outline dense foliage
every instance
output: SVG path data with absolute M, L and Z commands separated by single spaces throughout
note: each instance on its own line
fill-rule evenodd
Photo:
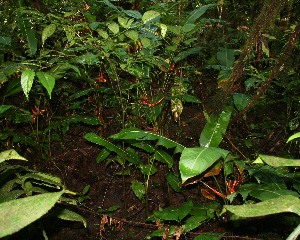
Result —
M 69 196 L 76 194 L 66 189 L 59 178 L 38 171 L 44 163 L 52 164 L 53 143 L 62 142 L 72 127 L 84 129 L 83 138 L 93 146 L 99 146 L 99 156 L 94 160 L 105 167 L 114 164 L 120 166 L 123 178 L 137 171 L 142 178 L 130 180 L 133 193 L 145 206 L 149 222 L 158 227 L 149 237 L 166 239 L 193 236 L 193 231 L 203 224 L 224 215 L 230 215 L 232 221 L 248 218 L 291 212 L 298 216 L 290 221 L 292 227 L 299 225 L 300 205 L 299 145 L 297 141 L 300 121 L 299 89 L 300 31 L 299 13 L 300 4 L 298 0 L 239 1 L 235 0 L 161 1 L 93 1 L 24 1 L 0 1 L 1 24 L 0 29 L 0 124 L 0 193 L 0 210 L 12 218 L 0 220 L 1 237 L 13 234 L 45 215 L 50 214 L 66 220 L 86 222 L 80 215 L 66 208 L 58 208 L 57 203 L 79 205 L 88 200 L 89 185 L 74 200 Z M 187 200 L 179 206 L 172 206 L 149 213 L 149 191 L 151 179 L 155 179 L 160 168 L 165 170 L 165 180 L 171 191 L 182 193 L 188 188 L 199 188 L 201 201 Z M 200 134 L 196 143 L 190 144 L 185 141 L 190 137 L 180 132 L 180 126 L 188 125 L 187 118 L 191 122 L 201 118 L 204 124 L 198 126 Z M 25 160 L 17 153 L 34 158 L 29 167 L 5 163 L 10 159 Z M 185 118 L 185 108 L 191 106 L 197 109 L 198 115 Z M 105 122 L 104 113 L 109 110 L 112 114 L 114 129 Z M 293 239 L 300 234 L 300 229 L 296 228 L 287 239 Z M 221 239 L 222 233 L 210 235 L 210 239 Z M 15 216 L 21 217 L 17 224 L 9 224 Z M 193 239 L 205 239 L 204 233 Z

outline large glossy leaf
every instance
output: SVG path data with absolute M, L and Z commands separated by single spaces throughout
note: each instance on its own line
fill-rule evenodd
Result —
M 8 160 L 22 160 L 26 161 L 28 160 L 18 154 L 14 149 L 9 149 L 11 150 L 7 150 L 0 152 L 0 163 L 5 161 Z
M 36 74 L 40 81 L 43 86 L 44 86 L 48 93 L 51 100 L 51 94 L 55 84 L 55 78 L 51 75 L 45 72 L 37 72 Z
M 0 238 L 10 235 L 16 232 L 30 224 L 38 219 L 47 213 L 55 204 L 59 199 L 64 191 L 59 191 L 61 192 L 47 193 L 18 199 L 6 202 L 0 204 L 0 211 L 1 215 L 0 222 Z
M 224 208 L 225 209 L 240 217 L 248 218 L 251 217 L 257 217 L 286 212 L 290 212 L 295 213 L 300 216 L 300 199 L 297 197 L 289 195 L 284 195 L 277 198 L 270 199 L 265 201 L 254 204 L 246 204 L 237 206 L 229 205 L 225 205 Z
M 207 4 L 209 5 L 204 5 L 202 6 L 197 9 L 196 9 L 190 13 L 190 14 L 187 18 L 185 22 L 185 24 L 191 24 L 195 23 L 195 21 L 203 15 L 210 7 L 215 6 L 217 5 L 215 4 Z
M 231 107 L 227 107 L 226 109 L 222 111 L 218 118 L 219 119 L 213 120 L 211 117 L 211 121 L 206 123 L 205 127 L 204 128 L 201 133 L 199 142 L 201 147 L 218 147 L 218 146 L 221 142 L 225 133 L 229 122 L 231 117 L 232 109 Z
M 182 145 L 174 141 L 156 133 L 152 132 L 145 131 L 138 129 L 133 128 L 135 129 L 124 129 L 120 132 L 111 136 L 110 137 L 114 139 L 125 139 L 144 140 L 142 141 L 151 140 L 158 140 L 156 144 L 159 145 L 163 146 L 167 148 L 176 148 L 174 153 L 177 153 L 182 152 L 185 147 Z
M 22 71 L 21 80 L 21 85 L 24 93 L 27 99 L 29 98 L 29 93 L 32 87 L 33 81 L 34 81 L 35 73 L 33 70 L 29 69 Z
M 208 147 L 210 148 L 203 147 L 199 147 L 197 148 L 186 148 L 184 149 L 180 158 L 179 166 L 182 180 L 182 184 L 183 183 L 188 179 L 192 177 L 196 176 L 204 172 L 205 171 L 210 167 L 218 160 L 222 157 L 224 158 L 228 155 L 228 151 L 218 148 Z
M 299 167 L 300 165 L 300 160 L 298 159 L 290 159 L 278 157 L 266 155 L 259 155 L 258 158 L 252 163 L 264 163 L 270 166 L 275 167 Z

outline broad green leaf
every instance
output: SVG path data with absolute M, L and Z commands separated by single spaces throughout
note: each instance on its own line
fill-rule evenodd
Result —
M 275 198 L 254 204 L 246 204 L 237 206 L 229 205 L 225 205 L 224 208 L 225 209 L 240 217 L 246 218 L 253 217 L 259 217 L 268 215 L 281 213 L 286 212 L 291 212 L 296 214 L 300 216 L 300 199 L 297 197 L 289 195 L 286 195 Z
M 80 71 L 78 67 L 74 65 L 67 63 L 58 63 L 58 64 L 49 70 L 48 73 L 52 76 L 57 80 L 65 76 L 68 70 L 72 69 L 74 71 L 80 76 Z
M 137 19 L 141 19 L 142 18 L 142 14 L 140 12 L 133 10 L 125 10 L 124 13 L 129 16 Z
M 22 71 L 21 80 L 21 85 L 24 93 L 28 101 L 29 96 L 29 93 L 32 87 L 33 81 L 34 81 L 35 73 L 33 70 L 29 69 Z
M 154 214 L 158 219 L 168 221 L 180 221 L 184 219 L 191 211 L 193 207 L 193 205 L 192 201 L 188 201 L 177 207 L 169 207 L 164 209 L 160 211 L 154 211 Z
M 152 132 L 145 131 L 137 129 L 123 129 L 122 131 L 118 133 L 111 136 L 110 137 L 110 138 L 117 139 L 126 139 L 130 140 L 130 139 L 147 141 L 145 140 L 158 140 L 156 144 L 159 145 L 163 146 L 167 148 L 172 148 L 176 147 L 175 152 L 176 153 L 181 152 L 184 148 L 184 146 L 174 141 L 156 133 Z
M 161 151 L 160 149 L 155 152 L 153 158 L 163 163 L 164 163 L 168 164 L 168 166 L 170 169 L 173 165 L 174 161 L 172 157 L 166 152 L 162 150 Z
M 150 21 L 154 21 L 156 22 L 160 19 L 160 15 L 161 16 L 159 12 L 152 10 L 145 12 L 142 17 L 142 20 L 144 24 L 145 24 Z
M 184 149 L 180 158 L 179 167 L 181 175 L 182 181 L 183 184 L 187 179 L 198 175 L 201 174 L 214 164 L 217 161 L 222 157 L 224 158 L 228 155 L 228 151 L 218 148 L 210 147 L 209 148 L 205 147 L 199 147 L 197 148 L 186 148 Z
M 209 5 L 204 5 L 197 9 L 196 9 L 190 13 L 190 14 L 187 18 L 185 22 L 185 24 L 191 24 L 195 23 L 195 21 L 203 15 L 210 7 L 215 6 L 217 5 L 215 4 L 207 4 Z
M 233 100 L 236 107 L 239 111 L 243 110 L 249 103 L 251 101 L 251 97 L 249 95 L 241 93 L 236 93 L 234 94 L 233 95 Z
M 49 24 L 51 25 L 46 26 L 43 31 L 42 34 L 42 45 L 44 45 L 45 41 L 54 34 L 54 33 L 56 29 L 56 24 Z
M 129 28 L 134 21 L 135 20 L 127 18 L 121 17 L 119 15 L 118 20 L 119 24 L 124 28 L 127 28 L 125 29 Z
M 170 184 L 170 185 L 175 192 L 180 192 L 182 191 L 180 178 L 179 174 L 175 173 L 167 173 L 165 176 L 167 180 L 168 184 Z
M 145 188 L 144 184 L 136 180 L 133 180 L 131 184 L 132 189 L 134 193 L 136 196 L 137 197 L 141 200 L 142 200 L 144 196 L 146 191 Z
M 205 222 L 207 222 L 205 221 L 211 218 L 207 216 L 205 210 L 203 215 L 200 215 L 192 216 L 185 222 L 184 227 L 185 225 L 184 232 L 189 232 L 198 227 Z
M 0 223 L 0 238 L 10 235 L 20 230 L 38 219 L 47 213 L 55 204 L 59 199 L 64 192 L 65 191 L 59 191 L 61 192 L 48 193 L 22 198 L 6 202 L 0 204 L 0 210 L 1 214 Z
M 107 26 L 110 31 L 115 34 L 118 34 L 119 32 L 119 25 L 117 23 L 113 22 L 112 22 L 107 25 Z
M 149 38 L 141 38 L 140 40 L 142 44 L 143 48 L 149 48 L 147 47 L 151 46 L 151 42 Z
M 84 54 L 80 56 L 79 56 L 74 60 L 77 62 L 81 64 L 94 65 L 95 65 L 99 64 L 99 60 L 97 56 L 98 55 L 96 55 L 92 53 L 87 53 L 85 54 Z
M 43 86 L 44 86 L 48 93 L 51 100 L 51 94 L 55 84 L 55 78 L 51 75 L 45 72 L 37 72 L 36 74 L 40 81 Z
M 0 105 L 0 117 L 2 114 L 3 113 L 12 107 L 12 105 Z
M 189 23 L 185 24 L 185 25 L 181 27 L 181 32 L 186 33 L 192 31 L 195 27 L 197 25 L 190 23 Z
M 294 134 L 288 138 L 287 143 L 297 138 L 300 138 L 300 132 Z
M 8 160 L 22 160 L 27 161 L 27 159 L 21 156 L 13 149 L 9 150 L 7 150 L 0 152 L 0 163 L 5 161 Z
M 168 28 L 167 25 L 163 24 L 158 25 L 160 26 L 161 31 L 161 35 L 164 39 L 165 38 L 167 31 Z
M 222 239 L 222 235 L 224 234 L 219 234 L 206 232 L 206 233 L 201 234 L 194 238 L 193 240 L 220 240 Z
M 232 109 L 231 107 L 227 107 L 226 109 L 222 111 L 217 120 L 213 120 L 211 117 L 211 121 L 206 123 L 206 124 L 200 135 L 199 143 L 201 147 L 218 147 L 218 146 L 221 142 L 225 133 L 229 122 L 231 117 Z
M 235 59 L 234 53 L 234 49 L 228 49 L 222 48 L 221 50 L 217 52 L 217 58 L 221 65 L 229 68 L 233 66 Z
M 87 227 L 87 221 L 79 214 L 67 209 L 57 208 L 56 208 L 51 211 L 51 215 L 55 215 L 54 216 L 59 218 L 63 220 L 72 221 L 82 222 L 85 227 Z
M 107 39 L 109 36 L 107 32 L 102 29 L 98 29 L 96 30 L 99 35 L 100 36 L 105 39 Z
M 259 155 L 258 158 L 252 163 L 264 163 L 270 166 L 275 167 L 299 167 L 300 165 L 300 160 L 298 159 L 290 159 L 278 157 L 265 155 Z
M 191 48 L 187 50 L 180 52 L 177 56 L 176 55 L 173 59 L 175 63 L 180 61 L 184 59 L 193 54 L 198 54 L 201 50 L 201 48 L 199 47 L 193 47 L 195 48 Z
M 139 148 L 144 150 L 145 151 L 149 153 L 154 153 L 156 149 L 149 143 L 141 141 L 137 142 L 131 143 L 131 145 Z
M 133 40 L 135 43 L 138 39 L 138 32 L 133 30 L 129 30 L 125 32 L 125 35 L 129 38 Z
M 4 36 L 0 36 L 0 44 L 5 45 L 11 45 L 11 37 Z
M 147 176 L 153 175 L 154 174 L 158 171 L 156 167 L 152 164 L 148 164 L 144 165 L 142 164 L 140 165 L 139 166 L 139 167 L 141 171 L 141 173 Z

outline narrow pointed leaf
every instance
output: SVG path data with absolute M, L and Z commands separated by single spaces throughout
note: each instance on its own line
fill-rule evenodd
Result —
M 154 155 L 154 159 L 155 159 L 163 163 L 169 164 L 168 165 L 168 166 L 170 169 L 173 165 L 174 161 L 172 157 L 166 152 L 162 150 L 161 151 L 160 149 L 156 151 Z
M 29 93 L 32 87 L 33 81 L 34 81 L 35 73 L 33 70 L 27 69 L 22 72 L 21 79 L 21 85 L 24 93 L 27 99 L 29 98 Z
M 51 25 L 46 26 L 43 31 L 42 34 L 42 45 L 44 45 L 45 41 L 54 34 L 54 33 L 56 29 L 56 24 L 49 24 Z
M 0 108 L 0 117 L 2 113 L 3 113 L 12 107 L 12 105 L 1 105 Z
M 290 138 L 289 136 L 289 140 L 288 138 L 287 143 L 297 138 L 300 138 L 300 132 L 293 134 Z
M 36 74 L 40 81 L 43 86 L 44 86 L 48 93 L 51 100 L 51 94 L 55 84 L 55 78 L 51 75 L 47 73 L 43 72 L 37 72 Z
M 195 23 L 195 21 L 203 15 L 205 14 L 205 13 L 210 7 L 215 6 L 217 5 L 215 4 L 209 4 L 207 5 L 201 6 L 201 7 L 191 12 L 191 13 L 186 20 L 185 24 L 191 24 Z
M 299 159 L 291 159 L 278 157 L 265 155 L 259 155 L 259 157 L 252 163 L 264 163 L 270 166 L 275 167 L 300 167 L 300 163 Z

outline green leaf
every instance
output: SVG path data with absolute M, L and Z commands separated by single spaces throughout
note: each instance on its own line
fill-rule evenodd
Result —
M 165 176 L 167 180 L 167 181 L 175 192 L 180 192 L 182 191 L 181 187 L 181 183 L 179 174 L 175 173 L 167 173 Z
M 202 224 L 207 220 L 211 218 L 206 215 L 206 211 L 205 214 L 202 215 L 192 216 L 185 222 L 184 227 L 185 225 L 184 232 L 189 232 L 194 229 L 198 227 Z
M 152 10 L 145 12 L 142 17 L 142 20 L 144 24 L 145 24 L 150 21 L 153 21 L 158 22 L 160 18 L 160 16 L 161 16 L 159 12 Z
M 44 45 L 45 41 L 54 34 L 54 33 L 56 29 L 56 24 L 49 24 L 51 25 L 46 26 L 43 31 L 42 34 L 42 45 Z
M 12 105 L 0 105 L 0 116 L 6 111 L 12 107 Z
M 180 158 L 179 166 L 182 180 L 182 184 L 183 183 L 188 179 L 192 177 L 196 176 L 202 173 L 208 169 L 210 167 L 218 160 L 222 157 L 224 158 L 228 155 L 228 151 L 218 148 L 210 147 L 209 148 L 205 147 L 199 147 L 197 148 L 186 148 L 184 149 Z
M 50 69 L 51 70 L 47 72 L 57 80 L 65 76 L 68 70 L 72 69 L 73 70 L 80 76 L 80 72 L 79 68 L 74 65 L 67 63 L 58 63 L 57 65 Z
M 132 189 L 135 195 L 141 200 L 142 200 L 145 194 L 145 188 L 144 184 L 138 181 L 134 180 L 133 180 L 131 184 Z
M 118 34 L 119 32 L 119 25 L 117 23 L 113 22 L 112 22 L 107 25 L 107 26 L 110 31 L 115 34 Z
M 259 155 L 258 158 L 252 163 L 264 163 L 270 166 L 275 167 L 299 167 L 300 165 L 300 160 L 298 159 L 290 159 L 278 157 L 265 155 Z
M 98 155 L 96 159 L 96 162 L 99 163 L 103 161 L 110 155 L 111 151 L 110 151 L 105 148 L 103 149 L 102 149 L 100 153 Z
M 129 140 L 130 139 L 146 141 L 147 140 L 158 140 L 156 145 L 160 145 L 163 146 L 167 148 L 172 148 L 176 147 L 175 152 L 176 153 L 182 152 L 182 151 L 185 147 L 182 145 L 176 142 L 161 135 L 157 134 L 153 132 L 150 132 L 137 129 L 123 129 L 122 131 L 118 133 L 111 136 L 110 137 L 110 138 L 117 139 L 125 139 Z
M 11 37 L 1 36 L 0 37 L 0 44 L 5 45 L 11 45 Z
M 251 97 L 249 95 L 241 93 L 234 93 L 233 96 L 234 103 L 238 110 L 240 111 L 244 109 L 249 103 L 251 101 Z
M 22 160 L 27 161 L 27 159 L 21 156 L 13 149 L 9 150 L 7 150 L 0 152 L 0 163 L 5 161 L 8 160 Z
M 206 124 L 200 135 L 199 143 L 201 147 L 218 147 L 218 146 L 221 142 L 225 133 L 229 122 L 231 117 L 232 109 L 231 107 L 227 107 L 226 109 L 222 111 L 217 120 L 213 120 L 211 117 L 211 121 L 206 123 Z
M 29 93 L 32 87 L 33 81 L 34 81 L 35 73 L 33 70 L 29 69 L 22 71 L 21 80 L 21 85 L 24 93 L 28 101 L 29 96 Z
M 153 158 L 163 163 L 167 163 L 169 168 L 171 168 L 173 165 L 174 161 L 172 157 L 166 152 L 162 150 L 160 150 L 160 149 L 155 152 Z
M 87 227 L 87 221 L 79 214 L 67 209 L 57 208 L 55 208 L 51 213 L 51 215 L 54 215 L 59 218 L 63 220 L 71 221 L 82 222 L 85 227 Z
M 127 18 L 121 17 L 119 15 L 118 20 L 119 24 L 124 28 L 130 28 L 131 25 L 134 21 L 135 20 Z
M 138 39 L 138 32 L 137 32 L 133 30 L 129 30 L 125 32 L 125 35 L 129 38 L 133 40 L 135 43 Z
M 289 137 L 289 140 L 288 138 L 287 143 L 297 138 L 300 138 L 300 132 L 299 132 L 297 133 L 296 133 Z
M 149 143 L 141 141 L 137 142 L 131 143 L 132 146 L 142 149 L 147 152 L 150 153 L 154 153 L 156 149 Z
M 191 24 L 195 23 L 195 21 L 203 15 L 205 14 L 205 13 L 210 7 L 215 6 L 217 5 L 215 4 L 207 4 L 209 5 L 204 5 L 197 9 L 196 9 L 190 13 L 190 14 L 187 18 L 185 22 L 185 24 Z
M 222 48 L 221 50 L 217 52 L 217 58 L 221 65 L 229 68 L 233 66 L 235 59 L 234 53 L 234 49 L 228 49 Z
M 163 24 L 159 24 L 161 31 L 161 35 L 164 39 L 165 38 L 167 31 L 168 28 L 167 25 Z
M 286 195 L 275 198 L 254 204 L 246 204 L 238 206 L 229 205 L 225 205 L 224 208 L 225 209 L 240 217 L 246 218 L 253 217 L 259 217 L 268 215 L 281 213 L 286 212 L 291 212 L 296 214 L 300 216 L 300 199 L 297 197 L 289 195 Z
M 51 75 L 45 72 L 37 72 L 36 74 L 40 81 L 43 86 L 44 86 L 48 93 L 51 100 L 51 94 L 53 89 L 55 85 L 55 78 Z
M 194 238 L 193 240 L 221 240 L 222 238 L 222 234 L 211 233 L 205 232 L 207 233 L 204 233 Z
M 100 36 L 105 39 L 108 39 L 109 36 L 107 32 L 102 29 L 98 29 L 96 30 L 99 35 Z
M 198 54 L 201 50 L 201 48 L 199 47 L 193 47 L 195 48 L 191 48 L 187 50 L 180 52 L 177 56 L 176 55 L 173 59 L 175 63 L 180 61 L 184 59 L 193 54 Z
M 0 210 L 1 214 L 0 223 L 0 238 L 10 235 L 20 230 L 38 219 L 47 213 L 55 204 L 59 199 L 64 192 L 65 191 L 59 191 L 61 192 L 47 193 L 23 198 L 6 202 L 0 204 Z
M 168 221 L 180 221 L 182 220 L 191 212 L 193 205 L 192 201 L 188 201 L 177 207 L 169 207 L 164 209 L 160 211 L 154 211 L 154 214 L 158 219 Z
M 123 11 L 125 14 L 129 16 L 137 19 L 141 19 L 142 18 L 142 14 L 140 12 L 133 10 L 127 10 Z
M 195 27 L 197 25 L 190 23 L 189 23 L 185 24 L 185 25 L 181 27 L 181 32 L 186 33 L 192 31 Z

